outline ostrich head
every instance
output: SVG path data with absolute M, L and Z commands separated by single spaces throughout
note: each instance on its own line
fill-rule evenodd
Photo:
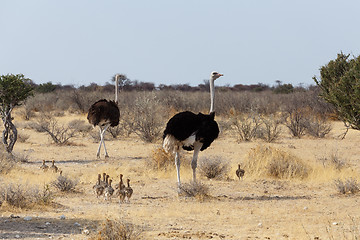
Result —
M 214 71 L 211 73 L 211 77 L 210 75 L 211 80 L 215 80 L 220 77 L 224 75 L 217 72 L 218 71 Z

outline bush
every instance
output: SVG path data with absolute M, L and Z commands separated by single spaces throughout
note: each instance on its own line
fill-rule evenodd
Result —
M 159 101 L 154 94 L 143 94 L 136 99 L 133 107 L 134 117 L 134 124 L 135 132 L 140 138 L 146 142 L 152 142 L 159 138 L 163 130 L 164 124 L 164 110 Z
M 292 84 L 280 84 L 273 89 L 274 93 L 279 94 L 288 94 L 294 92 L 294 88 Z
M 69 130 L 70 129 L 72 129 L 79 133 L 80 133 L 84 136 L 89 132 L 91 131 L 93 127 L 89 124 L 88 124 L 83 120 L 73 120 L 68 123 Z
M 345 181 L 339 180 L 335 180 L 335 185 L 337 188 L 339 192 L 339 193 L 344 194 L 350 194 L 348 193 L 354 194 L 360 191 L 360 189 L 359 184 L 358 184 L 356 179 L 350 178 Z
M 201 174 L 209 179 L 215 179 L 213 178 L 220 179 L 224 177 L 225 177 L 228 172 L 229 167 L 228 162 L 226 162 L 220 157 L 215 157 L 211 158 L 203 158 L 200 162 L 199 166 L 199 170 Z
M 290 110 L 284 114 L 285 118 L 285 126 L 289 129 L 292 136 L 294 137 L 301 138 L 305 133 L 306 127 L 308 123 L 307 112 L 305 109 L 292 109 L 294 110 Z
M 32 104 L 28 104 L 29 100 L 29 99 L 33 98 L 31 96 L 30 98 L 26 100 L 24 104 L 23 103 L 24 107 L 22 109 L 21 107 L 20 114 L 23 119 L 27 121 L 31 119 L 31 118 L 35 116 L 35 114 L 31 105 Z
M 281 132 L 280 125 L 282 122 L 282 120 L 281 119 L 276 117 L 276 116 L 272 114 L 268 117 L 262 116 L 261 119 L 261 125 L 258 132 L 258 137 L 270 143 L 276 141 L 280 136 Z
M 239 141 L 250 141 L 257 136 L 260 125 L 260 118 L 257 113 L 247 114 L 241 114 L 233 113 L 231 117 L 231 120 L 233 128 L 236 131 L 238 138 Z
M 126 107 L 125 107 L 121 109 L 121 113 L 119 127 L 120 132 L 118 133 L 127 137 L 128 137 L 133 133 L 136 131 L 136 124 L 134 120 L 135 118 L 135 114 L 132 108 Z
M 331 61 L 320 69 L 320 81 L 315 76 L 313 79 L 320 88 L 321 90 L 320 96 L 326 101 L 334 106 L 341 120 L 350 124 L 351 128 L 358 130 L 360 130 L 360 56 L 349 59 L 350 55 L 346 55 L 341 52 L 336 59 Z
M 332 129 L 332 125 L 323 117 L 311 116 L 313 117 L 309 117 L 309 119 L 305 124 L 306 132 L 312 136 L 319 138 L 323 138 L 328 134 L 329 134 Z
M 337 152 L 330 154 L 330 157 L 323 157 L 319 160 L 321 160 L 324 167 L 328 166 L 332 166 L 336 169 L 340 171 L 340 170 L 346 166 L 346 162 L 342 159 L 339 156 Z
M 209 188 L 205 185 L 199 182 L 193 182 L 189 183 L 182 183 L 180 190 L 181 189 L 180 195 L 188 197 L 194 197 L 202 201 L 207 198 L 209 197 Z
M 161 147 L 160 147 L 152 151 L 152 156 L 150 159 L 149 164 L 153 169 L 158 170 L 162 170 L 173 169 L 175 166 L 174 162 L 174 158 L 173 154 L 169 153 L 168 153 Z
M 57 179 L 52 182 L 51 185 L 55 187 L 57 189 L 63 192 L 71 192 L 75 191 L 75 188 L 77 184 L 77 182 L 65 176 L 60 175 Z
M 61 145 L 65 145 L 69 143 L 69 140 L 77 135 L 77 129 L 72 128 L 68 125 L 67 127 L 64 126 L 59 124 L 57 120 L 50 115 L 45 113 L 40 117 L 42 118 L 31 126 L 31 127 L 35 129 L 36 131 L 41 132 L 46 132 L 51 138 L 55 144 Z
M 17 139 L 19 142 L 24 143 L 29 139 L 30 135 L 24 133 L 18 132 L 18 139 Z
M 90 93 L 85 91 L 77 90 L 71 92 L 69 98 L 71 101 L 73 109 L 78 110 L 83 113 L 86 113 L 89 109 L 91 105 L 92 104 L 98 100 L 101 99 L 102 96 L 100 96 L 94 92 Z
M 89 239 L 96 240 L 134 240 L 141 239 L 140 236 L 142 231 L 137 228 L 132 224 L 121 221 L 112 220 L 106 219 L 105 221 L 100 227 L 97 234 Z
M 244 163 L 249 174 L 261 177 L 266 177 L 264 176 L 280 179 L 290 179 L 295 178 L 302 179 L 307 177 L 311 169 L 308 165 L 295 156 L 284 151 L 279 149 L 275 149 L 271 147 L 259 146 L 252 149 L 248 153 L 246 159 Z
M 39 84 L 36 88 L 35 90 L 40 93 L 46 93 L 55 91 L 55 90 L 57 87 L 57 85 L 54 85 L 50 82 L 46 82 L 48 83 Z
M 49 205 L 53 199 L 53 195 L 47 185 L 41 191 L 37 186 L 31 187 L 27 186 L 23 186 L 19 184 L 9 184 L 0 188 L 0 202 L 5 202 L 11 206 L 21 208 L 30 208 L 35 205 Z

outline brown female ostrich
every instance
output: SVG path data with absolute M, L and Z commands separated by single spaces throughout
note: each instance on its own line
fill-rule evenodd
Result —
M 199 152 L 204 150 L 209 147 L 214 140 L 218 137 L 219 131 L 218 125 L 214 119 L 215 116 L 214 107 L 215 90 L 214 85 L 215 80 L 224 75 L 215 71 L 210 74 L 210 114 L 204 114 L 200 113 L 196 114 L 188 111 L 178 113 L 171 118 L 168 122 L 163 137 L 163 147 L 166 152 L 171 152 L 175 153 L 175 162 L 177 173 L 178 191 L 181 192 L 180 171 L 180 157 L 179 153 L 181 148 L 188 151 L 194 151 L 193 158 L 191 164 L 193 171 L 193 181 L 196 182 L 196 174 L 197 160 Z
M 115 101 L 109 101 L 105 99 L 102 99 L 94 103 L 90 108 L 88 112 L 87 118 L 90 124 L 92 124 L 94 127 L 99 126 L 100 130 L 100 141 L 97 153 L 97 156 L 99 159 L 100 155 L 101 144 L 103 144 L 105 152 L 105 158 L 108 158 L 109 156 L 106 149 L 104 137 L 106 131 L 109 126 L 113 127 L 119 124 L 120 113 L 118 105 L 118 82 L 121 75 L 117 74 L 115 76 Z

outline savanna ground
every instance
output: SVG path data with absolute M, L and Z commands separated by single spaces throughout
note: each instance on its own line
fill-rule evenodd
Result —
M 335 179 L 359 181 L 360 161 L 360 131 L 350 130 L 345 139 L 341 140 L 337 137 L 346 130 L 342 122 L 332 122 L 334 128 L 329 135 L 320 139 L 307 136 L 300 138 L 292 138 L 285 127 L 280 138 L 274 143 L 267 143 L 261 140 L 240 143 L 231 131 L 222 131 L 218 139 L 205 151 L 199 154 L 199 164 L 206 158 L 217 157 L 229 163 L 230 168 L 225 178 L 209 180 L 200 175 L 199 180 L 210 189 L 206 197 L 200 198 L 178 196 L 176 189 L 176 173 L 174 167 L 158 171 L 150 168 L 148 163 L 151 159 L 155 150 L 161 147 L 161 137 L 156 143 L 145 143 L 134 135 L 110 140 L 106 142 L 110 158 L 104 160 L 102 151 L 101 159 L 96 158 L 97 143 L 88 135 L 79 135 L 71 140 L 71 144 L 61 146 L 51 143 L 47 134 L 36 132 L 17 116 L 15 111 L 15 120 L 20 134 L 29 136 L 25 142 L 17 142 L 13 152 L 25 160 L 0 176 L 1 185 L 6 186 L 10 184 L 25 186 L 26 188 L 50 186 L 53 197 L 51 204 L 17 208 L 3 202 L 0 211 L 0 239 L 86 239 L 91 237 L 96 239 L 102 226 L 109 220 L 114 220 L 124 223 L 129 223 L 139 235 L 137 239 L 360 239 L 360 211 L 358 194 L 341 194 L 335 183 Z M 265 149 L 273 149 L 268 153 L 277 156 L 274 151 L 280 151 L 302 162 L 309 167 L 305 175 L 298 178 L 275 178 L 258 171 L 249 169 L 249 154 L 263 151 Z M 107 173 L 117 184 L 120 172 L 130 179 L 134 193 L 129 203 L 119 204 L 118 200 L 106 201 L 102 198 L 97 198 L 92 187 L 96 183 L 97 173 Z M 63 172 L 63 175 L 78 182 L 74 192 L 61 192 L 50 185 L 60 174 L 49 172 L 43 172 L 39 168 L 44 159 L 49 166 L 52 159 Z M 183 162 L 181 170 L 182 181 L 188 184 L 191 180 L 192 174 L 189 164 L 190 153 L 183 152 Z M 67 113 L 57 119 L 62 122 L 68 122 L 75 119 L 86 120 L 86 114 Z M 246 172 L 243 180 L 239 180 L 234 173 L 238 163 L 242 163 Z M 341 161 L 341 166 L 336 166 L 330 162 L 331 155 Z M 165 125 L 167 119 L 163 119 Z

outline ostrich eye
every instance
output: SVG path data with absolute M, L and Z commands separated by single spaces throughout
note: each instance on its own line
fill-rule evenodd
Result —
M 217 75 L 219 73 L 215 72 L 214 71 L 213 75 Z

